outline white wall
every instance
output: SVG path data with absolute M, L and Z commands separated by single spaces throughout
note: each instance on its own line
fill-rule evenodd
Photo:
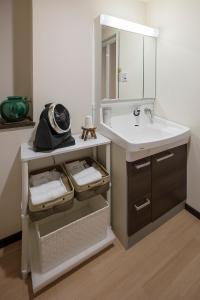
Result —
M 156 112 L 160 115 L 172 120 L 179 122 L 190 127 L 192 132 L 192 141 L 189 153 L 188 172 L 188 204 L 200 211 L 200 37 L 200 1 L 196 0 L 151 0 L 147 7 L 147 25 L 152 26 L 159 27 L 161 32 L 158 44 L 158 59 L 157 90 L 157 99 Z
M 0 3 L 0 101 L 4 100 L 7 96 L 20 95 L 31 97 L 31 30 L 31 0 L 1 0 Z M 21 188 L 21 180 L 20 155 L 19 151 L 21 143 L 29 140 L 32 130 L 30 129 L 24 129 L 22 130 L 10 130 L 4 131 L 0 130 L 0 216 L 0 239 L 19 231 L 21 227 L 20 214 Z
M 11 94 L 12 95 L 14 89 L 13 66 L 13 38 L 12 15 L 12 1 L 10 0 L 5 0 L 0 2 L 0 37 L 1 41 L 0 52 L 1 50 L 0 61 L 1 70 L 0 73 L 0 95 L 1 99 L 3 99 L 7 96 Z
M 5 99 L 7 96 L 20 95 L 31 97 L 32 82 L 31 73 L 31 0 L 1 0 L 0 3 L 0 69 L 0 101 Z
M 72 128 L 73 132 L 79 132 L 85 115 L 91 112 L 92 92 L 92 51 L 93 29 L 93 19 L 102 13 L 108 14 L 142 23 L 145 23 L 145 9 L 144 4 L 136 0 L 73 0 L 33 0 L 33 61 L 34 65 L 33 74 L 33 90 L 34 112 L 34 120 L 38 121 L 40 113 L 45 103 L 52 101 L 59 101 L 65 104 L 71 113 L 72 119 Z M 21 227 L 20 216 L 21 186 L 21 175 L 19 155 L 20 145 L 23 142 L 28 141 L 32 133 L 32 129 L 25 129 L 0 132 L 0 143 L 1 147 L 0 168 L 0 239 L 19 231 Z M 0 0 L 0 75 L 0 99 L 3 99 L 13 92 L 14 80 L 14 67 L 25 71 L 20 74 L 27 74 L 26 71 L 27 61 L 24 65 L 24 58 L 23 54 L 19 55 L 19 51 L 14 53 L 17 58 L 14 63 L 13 56 L 13 43 L 17 41 L 13 38 L 12 7 L 12 3 L 16 4 L 19 9 L 21 2 L 27 3 L 27 0 Z M 6 38 L 6 43 L 2 43 L 2 36 Z M 16 25 L 21 26 L 19 18 Z M 20 40 L 21 46 L 23 50 L 23 40 Z M 26 88 L 29 85 L 24 78 Z M 20 58 L 23 60 L 22 64 L 19 64 Z
M 21 230 L 21 226 L 20 214 L 21 192 L 21 176 L 20 153 L 20 144 L 26 141 L 28 141 L 31 135 L 31 129 L 14 130 L 0 132 L 0 149 L 1 153 L 0 160 L 0 239 L 8 236 Z
M 34 60 L 34 84 L 35 116 L 37 118 L 44 104 L 50 100 L 59 101 L 65 104 L 71 113 L 72 117 L 72 128 L 74 132 L 79 132 L 85 115 L 91 112 L 92 88 L 92 60 L 93 50 L 92 46 L 93 38 L 93 23 L 95 18 L 102 13 L 108 14 L 123 18 L 137 22 L 144 23 L 145 19 L 145 4 L 138 1 L 130 0 L 83 0 L 85 1 L 77 0 L 72 1 L 68 0 L 33 0 L 33 14 L 34 34 L 33 38 Z

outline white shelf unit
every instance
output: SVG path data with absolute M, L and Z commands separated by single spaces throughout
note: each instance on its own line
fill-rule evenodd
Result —
M 91 148 L 93 151 L 93 157 L 96 158 L 97 154 L 97 147 L 101 146 L 105 146 L 106 156 L 106 168 L 110 174 L 110 145 L 111 141 L 107 138 L 98 133 L 97 134 L 97 139 L 90 139 L 84 142 L 80 137 L 80 135 L 74 135 L 76 145 L 47 152 L 35 152 L 32 145 L 25 143 L 21 145 L 21 154 L 22 176 L 22 199 L 21 208 L 22 230 L 22 253 L 21 270 L 24 280 L 31 271 L 32 279 L 33 293 L 38 291 L 70 270 L 97 253 L 112 244 L 115 238 L 110 225 L 110 219 L 106 236 L 103 240 L 99 241 L 94 245 L 90 246 L 86 249 L 44 273 L 40 273 L 38 266 L 38 251 L 36 245 L 35 231 L 32 223 L 29 218 L 28 211 L 28 197 L 29 175 L 29 163 L 34 160 L 43 159 L 73 152 Z M 110 189 L 107 193 L 107 199 L 110 213 L 111 207 L 111 194 Z M 67 162 L 67 154 L 65 158 Z

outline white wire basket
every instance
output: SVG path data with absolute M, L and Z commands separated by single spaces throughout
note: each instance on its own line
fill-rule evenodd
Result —
M 99 195 L 83 202 L 75 201 L 72 209 L 68 211 L 47 218 L 37 222 L 35 222 L 39 255 L 39 262 L 40 272 L 46 272 L 90 247 L 103 240 L 106 236 L 109 220 L 109 207 L 107 201 L 100 195 Z

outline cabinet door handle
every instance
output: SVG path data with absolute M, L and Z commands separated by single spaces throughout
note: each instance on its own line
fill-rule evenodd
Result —
M 142 164 L 135 165 L 135 168 L 138 170 L 146 167 L 150 165 L 152 163 L 150 161 Z
M 136 211 L 140 211 L 141 210 L 147 206 L 151 204 L 149 203 L 151 203 L 149 199 L 146 199 L 146 202 L 143 204 L 139 206 L 135 205 L 134 206 L 136 210 Z
M 174 156 L 174 153 L 171 153 L 167 155 L 160 158 L 156 159 L 157 162 L 160 162 L 168 159 Z

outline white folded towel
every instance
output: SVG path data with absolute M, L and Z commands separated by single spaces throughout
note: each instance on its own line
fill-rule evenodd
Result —
M 60 179 L 58 180 L 54 180 L 43 184 L 37 185 L 39 186 L 34 186 L 30 188 L 31 198 L 32 205 L 39 205 L 56 199 L 57 198 L 64 196 L 66 194 L 67 190 L 62 180 Z
M 47 183 L 54 180 L 59 180 L 61 176 L 61 173 L 57 171 L 54 169 L 55 170 L 47 171 L 38 174 L 32 175 L 30 177 L 30 185 L 33 186 L 37 186 L 42 184 Z
M 85 160 L 81 161 L 77 161 L 65 164 L 67 170 L 72 176 L 78 173 L 79 173 L 87 168 L 89 168 L 89 166 Z
M 73 178 L 78 185 L 81 186 L 92 183 L 96 182 L 102 179 L 102 174 L 97 170 L 93 167 L 89 167 L 74 175 L 73 174 Z

